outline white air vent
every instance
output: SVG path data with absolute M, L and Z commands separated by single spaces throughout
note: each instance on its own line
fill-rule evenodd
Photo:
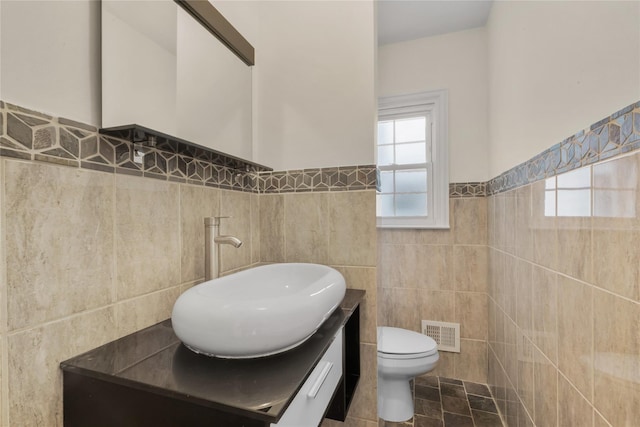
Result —
M 438 350 L 440 351 L 455 352 L 460 353 L 460 324 L 458 323 L 443 322 L 426 320 L 422 320 L 422 333 L 434 339 L 438 345 Z

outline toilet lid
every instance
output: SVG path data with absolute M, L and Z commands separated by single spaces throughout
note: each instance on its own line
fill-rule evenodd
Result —
M 429 355 L 437 352 L 437 344 L 432 338 L 414 331 L 399 328 L 389 327 L 377 327 L 377 337 L 378 341 L 377 346 L 378 352 L 393 355 L 403 355 L 416 354 Z

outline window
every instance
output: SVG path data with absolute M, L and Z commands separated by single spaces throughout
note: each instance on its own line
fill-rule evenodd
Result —
M 416 94 L 381 98 L 378 105 L 377 165 L 380 172 L 380 187 L 377 197 L 377 219 L 379 227 L 402 228 L 449 228 L 448 209 L 449 205 L 448 182 L 447 121 L 447 92 L 443 90 Z

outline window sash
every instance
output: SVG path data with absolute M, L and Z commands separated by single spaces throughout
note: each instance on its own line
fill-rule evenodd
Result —
M 392 163 L 379 164 L 379 166 L 389 167 L 390 166 L 402 166 L 408 164 L 401 161 L 398 157 L 403 154 L 406 156 L 408 152 L 402 152 L 403 148 L 410 150 L 412 145 L 423 149 L 424 159 L 424 163 L 432 161 L 433 121 L 432 112 L 432 108 L 423 106 L 418 109 L 414 108 L 407 112 L 399 113 L 395 109 L 380 115 L 378 121 L 378 127 L 382 122 L 392 123 L 390 143 L 386 141 L 382 144 L 380 140 L 377 141 L 377 152 L 380 157 L 381 149 L 387 148 L 390 151 L 386 154 L 392 158 Z M 419 139 L 404 140 L 399 143 L 397 139 L 398 122 L 413 119 L 424 119 L 425 123 L 423 137 Z M 416 153 L 408 153 L 410 155 Z M 378 158 L 378 162 L 382 161 Z
M 425 220 L 432 217 L 431 213 L 433 209 L 433 193 L 432 164 L 421 164 L 422 167 L 412 168 L 389 168 L 381 169 L 381 172 L 402 172 L 407 170 L 424 171 L 426 176 L 425 177 L 426 182 L 424 191 L 398 191 L 397 186 L 397 181 L 394 175 L 394 185 L 391 191 L 380 191 L 376 194 L 379 196 L 393 196 L 393 207 L 394 215 L 377 215 L 379 219 L 395 219 L 400 218 L 404 219 L 409 218 Z M 426 215 L 399 215 L 397 212 L 398 207 L 397 202 L 397 196 L 407 196 L 410 195 L 423 195 L 426 203 Z
M 449 228 L 448 213 L 448 156 L 446 152 L 446 117 L 447 99 L 446 90 L 433 92 L 397 97 L 381 98 L 379 102 L 379 116 L 378 123 L 388 121 L 420 117 L 426 117 L 427 122 L 425 132 L 425 162 L 402 164 L 396 163 L 396 157 L 395 146 L 413 143 L 405 142 L 395 143 L 395 127 L 393 143 L 376 144 L 376 151 L 380 147 L 393 147 L 393 163 L 378 166 L 379 172 L 396 172 L 408 170 L 426 170 L 426 192 L 396 192 L 395 182 L 393 192 L 379 192 L 378 196 L 385 196 L 394 195 L 394 216 L 377 216 L 378 227 L 407 228 Z M 426 202 L 426 216 L 400 216 L 396 214 L 395 194 L 425 194 Z M 438 167 L 438 175 L 433 171 Z M 438 144 L 444 145 L 439 148 Z
M 393 146 L 393 163 L 377 166 L 381 172 L 393 172 L 393 186 L 392 191 L 383 192 L 379 192 L 379 196 L 392 196 L 393 215 L 380 215 L 381 218 L 430 218 L 429 213 L 433 210 L 432 189 L 432 173 L 433 167 L 431 161 L 416 163 L 398 163 L 396 147 L 409 144 L 420 143 L 424 143 L 425 159 L 430 160 L 433 127 L 432 114 L 433 109 L 427 106 L 422 106 L 414 108 L 406 109 L 407 108 L 394 109 L 379 117 L 378 124 L 385 122 L 392 122 L 392 143 L 378 144 L 378 147 Z M 419 119 L 425 119 L 424 138 L 411 141 L 396 142 L 396 130 L 397 122 L 402 120 Z M 409 170 L 425 171 L 425 191 L 398 191 L 398 177 L 396 172 L 411 171 Z M 425 215 L 403 215 L 398 213 L 400 207 L 399 196 L 424 195 L 425 211 Z M 421 205 L 416 208 L 420 209 Z

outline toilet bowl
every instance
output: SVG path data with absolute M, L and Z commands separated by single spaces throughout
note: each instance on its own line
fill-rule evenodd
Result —
M 416 332 L 394 327 L 377 327 L 377 334 L 378 349 L 377 354 L 378 388 L 378 416 L 384 420 L 394 422 L 400 422 L 408 420 L 414 416 L 414 408 L 410 382 L 414 377 L 429 372 L 435 368 L 439 359 L 437 344 L 432 338 Z

